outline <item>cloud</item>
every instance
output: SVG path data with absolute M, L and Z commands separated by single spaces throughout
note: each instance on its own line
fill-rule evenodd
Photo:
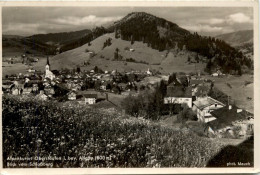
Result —
M 207 25 L 190 25 L 186 26 L 182 26 L 182 27 L 191 31 L 203 33 L 204 32 L 208 32 L 206 33 L 211 32 L 220 32 L 224 29 L 221 27 L 219 27 Z
M 221 24 L 225 22 L 225 20 L 223 19 L 215 18 L 211 18 L 210 20 L 209 18 L 209 23 L 213 25 L 214 24 Z
M 236 23 L 252 23 L 253 21 L 251 18 L 243 13 L 234 13 L 236 14 L 232 14 L 227 17 L 227 22 L 231 24 Z
M 100 17 L 93 15 L 87 15 L 89 16 L 81 17 L 74 17 L 74 16 L 59 18 L 53 19 L 52 21 L 60 24 L 75 25 L 73 26 L 87 25 L 98 26 L 103 25 L 108 23 L 113 22 L 122 18 L 122 16 L 108 17 Z
M 214 36 L 217 34 L 221 34 L 226 31 L 230 32 L 238 30 L 245 30 L 253 28 L 253 8 L 243 7 L 190 7 L 113 7 L 38 7 L 4 7 L 2 10 L 2 26 L 4 34 L 29 35 L 40 33 L 47 33 L 66 32 L 87 29 L 91 29 L 96 26 L 105 26 L 123 17 L 129 13 L 135 11 L 143 11 L 165 19 L 174 23 L 193 32 L 196 31 L 201 34 Z
M 4 26 L 3 27 L 3 33 L 10 34 L 15 33 L 19 31 L 19 34 L 23 35 L 27 35 L 31 33 L 35 33 L 36 31 L 40 33 L 45 32 L 40 29 L 40 24 L 32 24 L 16 23 L 10 23 Z

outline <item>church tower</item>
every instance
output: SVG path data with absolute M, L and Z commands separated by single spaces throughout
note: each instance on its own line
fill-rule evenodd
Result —
M 45 68 L 45 78 L 50 78 L 48 79 L 52 80 L 56 77 L 55 76 L 50 70 L 49 56 L 48 58 L 47 56 L 47 62 Z
M 47 62 L 45 68 L 46 73 L 47 72 L 50 71 L 49 57 L 47 57 Z

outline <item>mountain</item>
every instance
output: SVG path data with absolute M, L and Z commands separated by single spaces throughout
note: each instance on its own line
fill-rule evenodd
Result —
M 223 40 L 232 46 L 240 46 L 246 43 L 253 43 L 253 30 L 242 30 L 244 31 L 240 31 L 229 33 L 224 34 L 216 36 L 217 39 L 219 39 Z
M 62 45 L 73 41 L 82 38 L 91 32 L 91 30 L 86 29 L 84 30 L 69 32 L 53 33 L 45 34 L 41 34 L 33 35 L 29 37 L 28 38 L 34 41 L 38 41 L 51 45 Z
M 69 50 L 50 58 L 50 61 L 52 69 L 71 69 L 80 66 L 81 70 L 90 70 L 97 66 L 103 70 L 107 70 L 111 71 L 116 69 L 121 72 L 126 71 L 136 70 L 145 71 L 149 69 L 155 70 L 159 71 L 163 73 L 182 72 L 186 72 L 186 73 L 198 71 L 198 70 L 203 71 L 206 64 L 202 62 L 194 64 L 195 60 L 196 53 L 192 52 L 186 51 L 171 50 L 170 52 L 166 50 L 162 51 L 148 47 L 148 44 L 140 41 L 135 41 L 132 45 L 130 41 L 124 40 L 120 38 L 116 38 L 114 33 L 108 33 L 103 35 L 102 35 L 91 42 L 75 49 Z M 194 62 L 189 64 L 187 61 L 188 56 L 191 57 L 191 61 Z M 118 56 L 116 59 L 116 50 L 118 50 Z M 110 44 L 106 46 L 106 44 L 109 39 Z M 205 60 L 206 58 L 201 56 L 200 58 Z
M 252 68 L 252 60 L 250 60 L 241 53 L 239 51 L 222 40 L 216 39 L 213 37 L 209 37 L 201 36 L 196 33 L 192 33 L 180 27 L 176 24 L 166 20 L 144 12 L 135 12 L 130 14 L 106 28 L 103 27 L 97 28 L 85 37 L 73 42 L 68 45 L 61 46 L 61 52 L 64 52 L 81 47 L 86 47 L 86 44 L 91 45 L 92 41 L 94 41 L 105 34 L 113 33 L 115 39 L 119 39 L 130 42 L 129 48 L 136 42 L 141 42 L 147 47 L 162 52 L 168 52 L 171 54 L 173 50 L 178 52 L 197 53 L 196 61 L 200 62 L 199 56 L 206 58 L 200 61 L 206 63 L 205 71 L 210 72 L 220 68 L 224 73 L 241 74 L 243 69 Z M 154 64 L 149 56 L 142 61 L 150 64 Z M 112 49 L 108 55 L 110 55 L 109 59 L 113 58 L 115 50 Z M 99 47 L 106 46 L 105 40 Z M 147 54 L 143 52 L 150 49 L 145 49 L 139 54 Z M 189 59 L 186 56 L 185 60 Z M 139 58 L 132 58 L 135 59 Z
M 249 58 L 253 59 L 253 30 L 242 30 L 244 31 L 240 31 L 229 33 L 216 36 L 216 38 L 223 40 L 243 53 L 243 54 Z
M 26 53 L 29 54 L 43 55 L 50 54 L 54 54 L 56 50 L 56 48 L 44 43 L 37 41 L 32 40 L 29 38 L 20 36 L 12 35 L 3 35 L 2 37 L 3 57 L 10 56 L 19 56 Z
M 201 36 L 196 33 L 191 33 L 187 30 L 180 27 L 176 24 L 166 20 L 144 12 L 135 12 L 129 14 L 107 27 L 97 27 L 92 30 L 81 38 L 69 40 L 65 42 L 59 47 L 61 53 L 49 59 L 53 69 L 58 69 L 67 68 L 71 69 L 79 66 L 83 69 L 91 69 L 95 66 L 101 67 L 104 70 L 116 69 L 121 71 L 128 70 L 141 70 L 154 69 L 163 73 L 182 72 L 188 72 L 205 71 L 210 73 L 219 69 L 225 73 L 240 74 L 244 71 L 253 67 L 252 61 L 246 57 L 239 51 L 222 40 L 211 37 Z
M 44 34 L 39 34 L 26 37 L 14 35 L 3 35 L 3 52 L 5 56 L 20 55 L 26 53 L 24 52 L 35 54 L 46 55 L 51 54 L 56 54 L 56 49 L 64 45 L 68 45 L 73 42 L 85 37 L 86 36 L 90 33 L 91 33 L 91 30 L 86 29 L 84 30 L 69 32 L 54 33 Z

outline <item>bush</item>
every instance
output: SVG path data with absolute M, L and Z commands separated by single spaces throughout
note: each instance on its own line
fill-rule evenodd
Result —
M 189 120 L 193 120 L 193 121 L 197 120 L 196 114 L 185 104 L 182 105 L 182 110 L 177 116 L 177 121 L 183 123 L 184 123 Z

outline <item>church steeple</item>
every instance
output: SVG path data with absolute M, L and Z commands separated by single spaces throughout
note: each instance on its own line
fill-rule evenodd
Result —
M 47 61 L 46 65 L 49 65 L 50 67 L 49 61 L 49 57 L 47 57 Z
M 45 70 L 46 72 L 50 70 L 50 68 L 49 57 L 47 57 L 47 64 L 46 62 Z

